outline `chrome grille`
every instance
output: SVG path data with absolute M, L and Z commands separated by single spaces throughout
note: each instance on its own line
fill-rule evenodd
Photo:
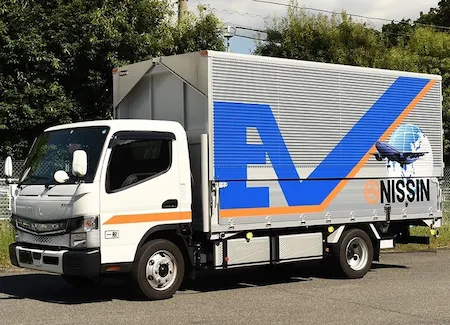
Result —
M 60 235 L 36 235 L 21 231 L 17 231 L 18 236 L 17 241 L 27 243 L 40 245 L 53 246 L 59 246 L 68 247 L 70 243 L 70 234 Z

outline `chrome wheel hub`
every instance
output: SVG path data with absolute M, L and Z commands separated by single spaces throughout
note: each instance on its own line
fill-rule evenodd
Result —
M 146 270 L 146 275 L 148 283 L 156 290 L 160 291 L 172 286 L 176 278 L 177 272 L 177 266 L 176 261 L 173 255 L 169 252 L 165 250 L 161 250 L 154 253 L 150 258 L 147 263 Z
M 358 237 L 354 237 L 356 238 L 351 239 L 346 248 L 346 255 L 348 264 L 353 270 L 358 271 L 362 269 L 367 265 L 368 261 L 368 253 L 369 249 L 365 241 Z

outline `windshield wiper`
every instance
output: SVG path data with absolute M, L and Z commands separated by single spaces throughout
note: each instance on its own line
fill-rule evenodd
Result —
M 31 185 L 35 183 L 36 181 L 41 180 L 47 180 L 51 178 L 47 176 L 34 175 L 30 175 L 32 176 L 29 176 L 21 182 L 18 183 L 18 186 L 27 185 Z M 35 180 L 30 184 L 23 184 L 27 181 L 29 181 L 30 180 Z

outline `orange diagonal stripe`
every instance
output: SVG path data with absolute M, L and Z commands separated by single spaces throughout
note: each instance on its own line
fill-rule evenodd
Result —
M 112 217 L 104 223 L 104 225 L 119 224 L 136 223 L 149 222 L 170 221 L 187 220 L 191 220 L 191 212 L 170 212 L 166 213 L 141 214 L 121 215 L 117 215 Z

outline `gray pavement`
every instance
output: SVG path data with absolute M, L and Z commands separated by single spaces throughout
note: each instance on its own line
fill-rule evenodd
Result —
M 57 275 L 23 272 L 0 274 L 0 324 L 154 324 L 313 324 L 450 324 L 450 251 L 421 253 L 384 254 L 380 263 L 375 264 L 371 272 L 359 280 L 344 280 L 331 278 L 320 264 L 315 262 L 297 265 L 272 268 L 262 268 L 204 276 L 194 282 L 190 282 L 170 300 L 153 302 L 138 300 L 125 282 L 111 279 L 104 282 L 100 289 L 93 292 L 80 294 L 70 288 Z

